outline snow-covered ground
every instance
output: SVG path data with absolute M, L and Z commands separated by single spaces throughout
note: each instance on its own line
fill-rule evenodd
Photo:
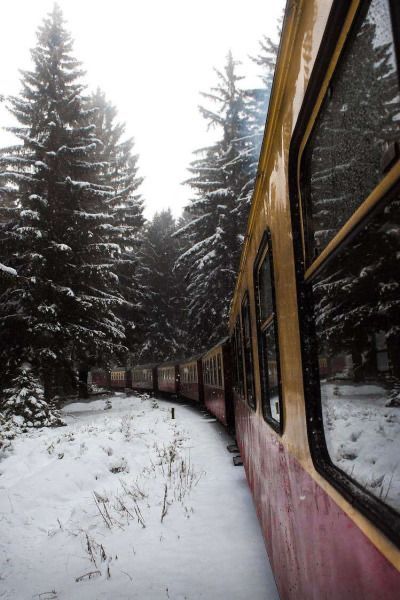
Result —
M 386 407 L 388 399 L 386 390 L 377 385 L 351 385 L 344 382 L 331 383 L 325 382 L 322 386 L 322 404 L 328 450 L 333 462 L 346 473 L 366 488 L 370 492 L 400 512 L 400 406 Z
M 130 396 L 117 395 L 111 398 L 112 408 L 105 411 L 105 399 L 69 405 L 64 410 L 67 427 L 37 431 L 13 441 L 13 449 L 0 460 L 0 598 L 14 600 L 36 599 L 179 600 L 268 600 L 278 596 L 242 467 L 234 467 L 226 446 L 231 440 L 216 422 L 190 406 Z M 171 409 L 174 405 L 177 419 L 171 420 Z

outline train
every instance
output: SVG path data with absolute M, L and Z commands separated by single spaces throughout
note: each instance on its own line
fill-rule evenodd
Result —
M 202 355 L 168 364 L 134 368 L 133 373 L 147 367 L 148 379 L 132 379 L 134 389 L 152 389 L 155 393 L 178 394 L 205 405 L 236 437 L 281 599 L 293 600 L 390 600 L 400 597 L 400 173 L 400 5 L 398 0 L 288 0 L 286 9 L 251 208 L 230 310 L 228 337 Z

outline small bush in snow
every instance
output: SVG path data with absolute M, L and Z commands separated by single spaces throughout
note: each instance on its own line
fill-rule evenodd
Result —
M 63 424 L 61 419 L 59 413 L 54 406 L 45 400 L 43 387 L 34 373 L 29 363 L 23 363 L 19 368 L 16 376 L 11 383 L 11 387 L 4 390 L 4 398 L 3 402 L 5 422 L 6 423 L 2 430 L 8 431 L 8 435 L 13 437 L 17 431 L 26 431 L 30 428 L 37 428 L 45 426 L 55 426 Z

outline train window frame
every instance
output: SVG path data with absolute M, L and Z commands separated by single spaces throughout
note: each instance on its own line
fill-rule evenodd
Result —
M 400 192 L 400 156 L 394 162 L 375 187 L 364 199 L 345 224 L 343 224 L 318 256 L 308 263 L 302 192 L 302 176 L 301 171 L 303 155 L 333 76 L 344 52 L 362 17 L 363 12 L 370 2 L 359 0 L 336 0 L 333 4 L 293 133 L 289 151 L 289 192 L 295 263 L 296 289 L 298 305 L 305 405 L 308 439 L 311 457 L 316 471 L 334 487 L 350 504 L 358 509 L 394 543 L 400 547 L 400 514 L 372 494 L 333 463 L 328 452 L 322 415 L 320 383 L 317 357 L 316 332 L 313 323 L 312 297 L 310 289 L 312 279 L 348 244 L 375 214 Z M 400 5 L 393 0 L 388 0 L 391 18 L 397 70 L 400 82 Z
M 246 291 L 243 296 L 241 306 L 241 332 L 242 352 L 244 383 L 244 391 L 246 403 L 251 410 L 255 412 L 257 411 L 257 403 L 255 383 L 254 356 L 253 349 L 252 326 L 251 311 L 250 296 L 248 291 Z M 251 361 L 251 370 L 247 364 L 245 341 L 245 336 L 244 311 L 247 304 L 250 337 L 249 342 L 249 353 Z M 253 402 L 249 401 L 248 384 L 248 379 L 246 375 L 248 370 L 252 372 Z
M 259 366 L 259 373 L 261 392 L 261 411 L 264 419 L 278 434 L 282 435 L 284 430 L 284 418 L 282 384 L 280 352 L 279 333 L 275 285 L 274 262 L 274 258 L 271 231 L 267 227 L 263 235 L 254 264 L 253 275 L 255 299 L 256 315 L 257 342 Z M 269 394 L 263 383 L 262 370 L 265 367 L 261 364 L 263 355 L 263 345 L 262 336 L 271 326 L 273 325 L 276 349 L 275 347 L 277 366 L 278 388 L 278 397 L 280 416 L 279 422 L 270 415 L 266 409 L 269 399 Z M 259 296 L 259 274 L 261 267 L 265 260 L 268 259 L 271 277 L 271 293 L 273 314 L 267 319 L 261 320 L 260 309 L 258 300 Z
M 389 191 L 398 175 L 400 167 L 400 155 L 397 155 L 396 159 L 390 169 L 381 178 L 379 182 L 353 213 L 351 217 L 342 225 L 333 237 L 316 258 L 312 257 L 310 251 L 309 235 L 306 224 L 306 202 L 303 202 L 301 189 L 304 185 L 302 164 L 305 151 L 326 97 L 329 93 L 329 88 L 345 51 L 352 39 L 359 23 L 367 12 L 372 0 L 347 0 L 339 7 L 340 1 L 337 0 L 333 5 L 330 19 L 335 20 L 342 18 L 341 26 L 336 23 L 333 27 L 336 31 L 336 44 L 325 42 L 328 47 L 327 52 L 331 60 L 325 65 L 326 71 L 325 77 L 321 75 L 319 88 L 313 100 L 307 124 L 305 126 L 297 155 L 297 183 L 298 191 L 297 195 L 300 206 L 301 233 L 303 252 L 303 259 L 306 266 L 306 277 L 311 276 L 332 253 L 342 244 L 361 218 L 367 217 L 369 212 L 381 201 L 381 191 Z M 390 10 L 398 76 L 400 82 L 400 6 L 396 4 L 396 0 L 387 0 Z M 320 47 L 320 52 L 325 48 L 323 40 Z M 328 23 L 326 31 L 331 29 Z M 334 44 L 333 50 L 328 49 Z
M 218 380 L 218 384 L 220 388 L 223 388 L 223 375 L 222 358 L 222 354 L 220 351 L 217 355 L 217 370 Z

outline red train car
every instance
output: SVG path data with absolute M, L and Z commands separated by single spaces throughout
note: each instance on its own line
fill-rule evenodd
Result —
M 231 430 L 234 428 L 234 415 L 232 393 L 231 370 L 230 366 L 231 362 L 229 338 L 225 338 L 205 354 L 203 355 L 202 361 L 204 396 L 204 403 L 208 410 L 222 423 Z
M 93 368 L 90 372 L 88 378 L 88 384 L 92 386 L 96 386 L 98 388 L 105 388 L 110 386 L 110 373 L 104 369 L 100 368 Z
M 158 392 L 157 377 L 157 366 L 156 362 L 151 364 L 141 365 L 134 366 L 131 371 L 132 383 L 132 389 L 140 391 L 150 391 L 154 393 Z
M 400 221 L 400 5 L 398 0 L 289 0 L 287 7 L 250 215 L 230 317 L 230 331 L 234 352 L 234 390 L 236 437 L 282 600 L 392 600 L 400 597 L 400 471 L 398 386 L 400 379 L 400 295 L 399 291 Z
M 201 357 L 196 357 L 179 363 L 180 385 L 180 396 L 203 403 L 204 399 L 203 383 L 202 362 Z
M 118 388 L 123 389 L 131 387 L 131 374 L 129 369 L 125 367 L 115 367 L 111 369 L 110 377 L 111 383 L 111 388 Z
M 161 364 L 157 368 L 157 375 L 158 391 L 163 393 L 167 393 L 174 394 L 178 395 L 180 387 L 179 382 L 179 365 L 175 362 L 170 362 Z

